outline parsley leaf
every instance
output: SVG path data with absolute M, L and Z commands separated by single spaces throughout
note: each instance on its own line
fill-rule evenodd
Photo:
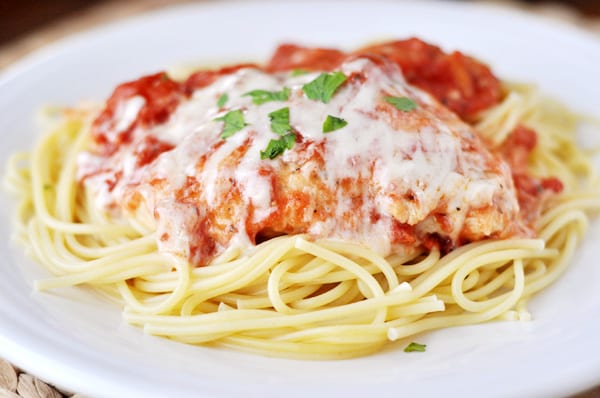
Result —
M 328 133 L 342 128 L 348 124 L 344 119 L 338 118 L 330 115 L 329 114 L 323 124 L 322 129 L 323 133 Z
M 339 72 L 327 73 L 322 73 L 316 78 L 303 86 L 303 91 L 309 99 L 320 101 L 324 103 L 328 103 L 336 91 L 348 78 L 343 73 L 338 71 Z
M 402 111 L 408 112 L 417 108 L 417 103 L 411 99 L 407 97 L 397 97 L 389 96 L 385 97 L 385 101 L 393 105 L 398 109 Z
M 427 345 L 414 342 L 411 342 L 404 350 L 404 352 L 425 352 L 426 348 L 426 346 Z
M 271 130 L 279 135 L 284 135 L 292 130 L 289 120 L 289 107 L 286 107 L 279 109 L 268 114 L 271 122 Z
M 272 138 L 264 151 L 261 151 L 260 155 L 261 159 L 274 159 L 285 152 L 286 149 L 292 149 L 295 143 L 296 139 L 296 135 L 293 133 L 288 133 L 276 140 Z
M 274 101 L 288 101 L 290 93 L 290 88 L 285 87 L 280 91 L 254 90 L 253 90 L 242 95 L 245 96 L 252 96 L 252 102 L 257 105 L 263 104 L 267 102 Z
M 244 128 L 247 124 L 244 119 L 243 114 L 241 110 L 233 110 L 220 117 L 213 119 L 216 121 L 224 121 L 224 127 L 221 133 L 220 137 L 224 139 L 230 137 L 236 133 Z
M 291 71 L 290 76 L 293 77 L 304 75 L 309 73 L 310 72 L 304 69 L 299 68 Z
M 217 106 L 218 108 L 222 108 L 227 102 L 229 98 L 227 93 L 223 93 L 219 98 L 217 102 Z

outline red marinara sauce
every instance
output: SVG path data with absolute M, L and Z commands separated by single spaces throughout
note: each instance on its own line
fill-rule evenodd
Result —
M 335 49 L 309 48 L 288 44 L 280 45 L 266 67 L 268 71 L 280 71 L 297 69 L 316 70 L 332 70 L 348 58 L 354 56 L 374 55 L 383 56 L 397 64 L 401 69 L 408 82 L 428 92 L 466 121 L 471 121 L 482 111 L 498 103 L 502 97 L 501 83 L 493 74 L 489 67 L 482 63 L 457 51 L 447 54 L 438 47 L 416 38 L 393 41 L 366 47 L 350 53 L 344 53 Z
M 119 85 L 108 100 L 104 109 L 95 120 L 92 127 L 92 138 L 95 145 L 93 149 L 98 155 L 109 156 L 116 152 L 119 146 L 126 144 L 131 140 L 132 131 L 137 127 L 149 127 L 166 122 L 184 97 L 184 86 L 180 83 L 169 78 L 166 73 L 161 72 Z M 136 96 L 143 97 L 145 102 L 134 121 L 122 131 L 116 131 L 117 115 L 120 107 L 127 100 Z M 154 151 L 156 156 L 161 152 Z M 148 163 L 145 159 L 142 163 Z M 170 149 L 165 146 L 163 149 Z
M 561 181 L 555 177 L 548 177 L 542 178 L 531 175 L 528 171 L 528 164 L 530 156 L 536 147 L 538 138 L 537 134 L 534 130 L 522 125 L 517 125 L 498 149 L 500 156 L 510 165 L 520 207 L 525 222 L 532 228 L 539 217 L 543 208 L 544 203 L 551 197 L 562 192 L 564 187 Z

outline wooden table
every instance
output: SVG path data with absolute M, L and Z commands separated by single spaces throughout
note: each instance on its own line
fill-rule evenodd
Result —
M 122 1 L 113 0 L 105 1 L 94 0 L 92 6 L 83 6 L 84 1 L 78 1 L 70 0 L 72 7 L 77 6 L 77 10 L 71 11 L 68 17 L 57 19 L 52 23 L 14 40 L 10 40 L 0 47 L 0 70 L 26 55 L 50 43 L 75 33 L 107 22 L 126 18 L 133 15 L 163 7 L 175 3 L 192 2 L 188 0 L 144 0 Z M 600 0 L 584 0 L 570 1 L 580 9 L 571 7 L 552 4 L 537 0 L 530 0 L 526 4 L 507 1 L 494 1 L 494 3 L 509 7 L 515 7 L 578 25 L 600 35 Z M 6 397 L 13 398 L 24 397 L 29 398 L 62 397 L 66 396 L 79 397 L 79 395 L 57 390 L 31 375 L 14 368 L 7 362 L 0 359 L 0 398 Z M 600 398 L 600 386 L 579 394 L 572 398 Z M 59 5 L 68 11 L 65 0 L 46 3 L 56 6 Z M 35 8 L 30 11 L 35 13 Z

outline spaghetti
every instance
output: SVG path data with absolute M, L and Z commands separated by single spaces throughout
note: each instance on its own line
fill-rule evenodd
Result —
M 56 277 L 35 282 L 39 290 L 86 284 L 123 304 L 125 320 L 149 333 L 187 343 L 232 347 L 268 355 L 324 359 L 353 357 L 370 354 L 392 341 L 408 339 L 425 331 L 497 320 L 530 320 L 526 302 L 535 294 L 552 283 L 565 271 L 588 226 L 588 215 L 600 209 L 600 183 L 589 156 L 574 143 L 579 118 L 559 104 L 542 97 L 534 87 L 508 85 L 500 103 L 480 109 L 454 102 L 455 110 L 472 123 L 491 152 L 501 154 L 512 133 L 522 126 L 537 132 L 537 141 L 522 159 L 509 160 L 522 207 L 537 214 L 523 220 L 534 232 L 460 242 L 450 247 L 420 241 L 386 253 L 349 240 L 315 236 L 307 231 L 265 238 L 262 242 L 246 247 L 231 245 L 214 253 L 209 265 L 199 264 L 193 253 L 182 255 L 176 251 L 161 250 L 161 235 L 151 217 L 136 210 L 131 217 L 115 216 L 114 209 L 98 206 L 98 194 L 81 183 L 81 154 L 90 148 L 90 132 L 98 123 L 99 109 L 62 110 L 57 127 L 42 137 L 31 153 L 18 153 L 11 157 L 5 178 L 6 186 L 20 198 L 15 236 L 30 249 L 30 254 Z M 552 194 L 528 208 L 526 182 L 546 181 Z M 329 52 L 331 66 L 319 64 L 317 70 L 332 70 L 339 61 Z M 272 62 L 271 69 L 315 66 L 314 61 L 284 67 Z M 553 189 L 552 177 L 559 179 L 563 190 Z

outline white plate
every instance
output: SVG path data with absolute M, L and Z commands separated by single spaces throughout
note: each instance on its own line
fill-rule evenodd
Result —
M 566 275 L 532 302 L 533 322 L 501 322 L 439 331 L 417 338 L 429 346 L 425 354 L 407 354 L 397 347 L 367 358 L 333 362 L 298 361 L 266 358 L 226 350 L 187 346 L 145 335 L 122 322 L 118 308 L 81 289 L 67 289 L 55 294 L 32 293 L 32 280 L 46 273 L 22 255 L 22 250 L 9 243 L 11 213 L 15 203 L 1 194 L 0 253 L 0 355 L 45 379 L 72 390 L 95 396 L 134 397 L 172 396 L 183 397 L 238 397 L 425 396 L 561 396 L 600 383 L 600 269 L 597 265 L 600 228 L 596 221 Z M 247 3 L 194 5 L 161 11 L 97 29 L 47 48 L 15 65 L 0 76 L 0 165 L 13 150 L 29 148 L 37 134 L 33 114 L 43 104 L 74 104 L 81 99 L 104 99 L 118 82 L 174 65 L 219 60 L 265 59 L 277 43 L 288 40 L 305 44 L 351 48 L 373 40 L 416 35 L 450 49 L 461 49 L 490 63 L 501 77 L 535 82 L 579 110 L 590 112 L 600 110 L 600 78 L 597 73 L 600 62 L 600 43 L 589 36 L 562 25 L 494 8 L 453 3 L 287 3 Z

